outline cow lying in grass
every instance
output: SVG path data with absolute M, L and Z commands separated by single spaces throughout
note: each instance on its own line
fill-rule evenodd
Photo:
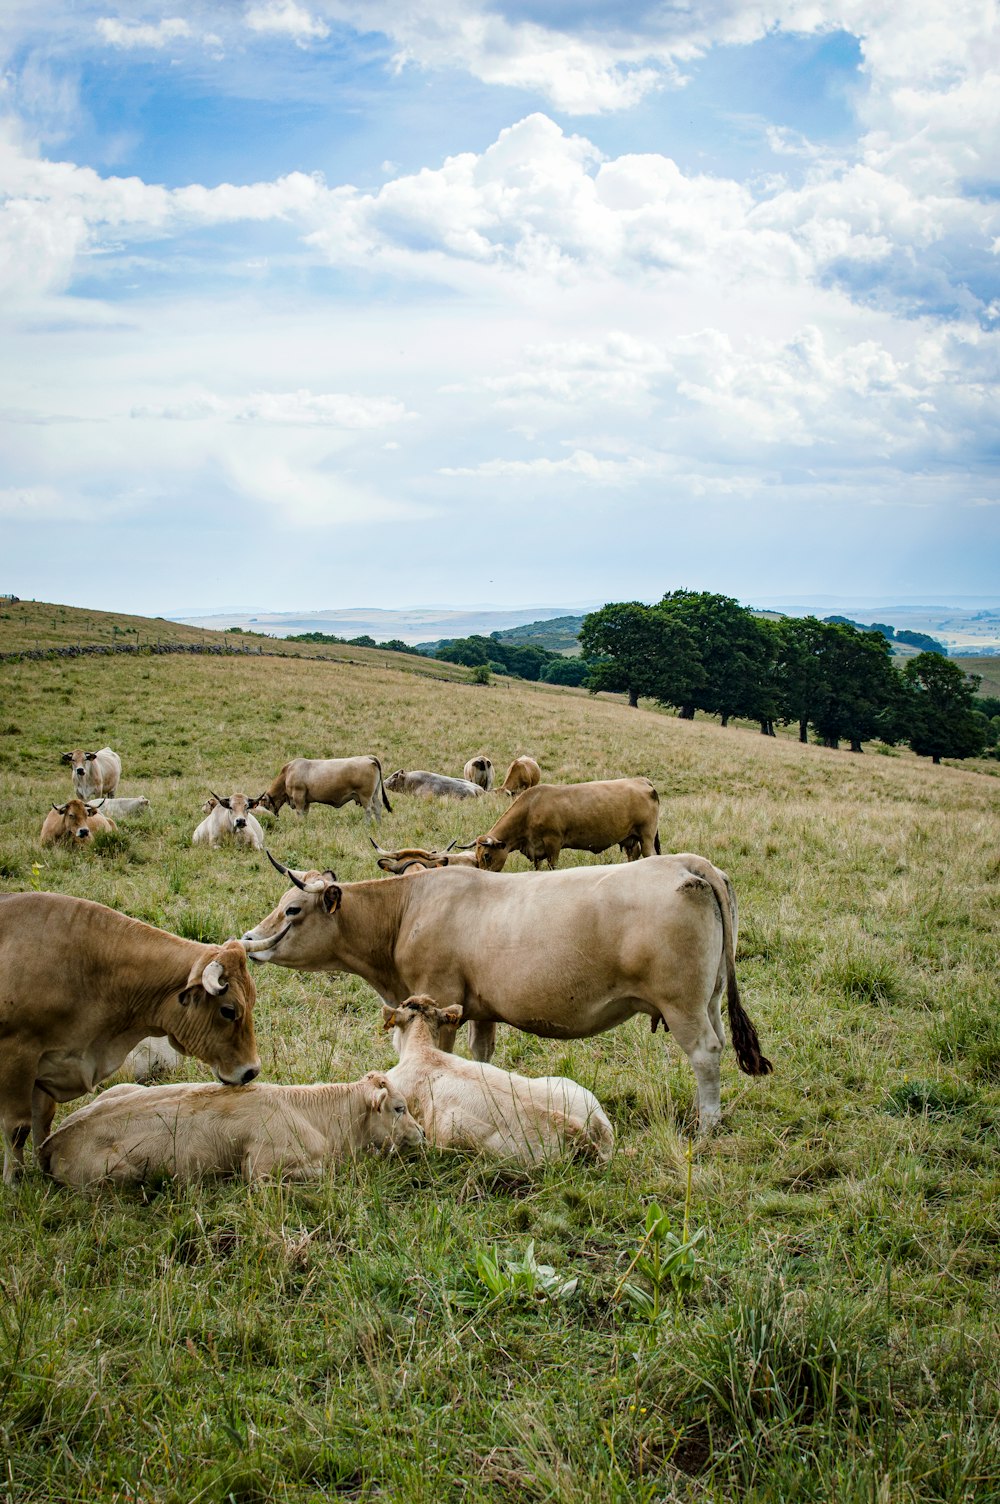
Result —
M 39 838 L 40 844 L 47 847 L 56 844 L 72 845 L 89 841 L 92 836 L 100 832 L 110 832 L 116 829 L 114 823 L 103 814 L 98 805 L 85 802 L 79 799 L 71 799 L 61 806 L 53 805 L 45 817 Z
M 386 1076 L 402 1092 L 430 1142 L 438 1147 L 473 1150 L 530 1164 L 553 1159 L 574 1151 L 585 1151 L 607 1161 L 614 1143 L 614 1131 L 597 1098 L 588 1090 L 566 1077 L 528 1078 L 482 1062 L 471 1061 L 450 1053 L 463 1012 L 460 1005 L 438 1010 L 431 998 L 414 996 L 398 1008 L 383 1007 L 384 1028 L 391 1031 L 400 1062 Z
M 100 1181 L 141 1182 L 163 1174 L 183 1180 L 241 1174 L 247 1181 L 274 1174 L 296 1179 L 317 1178 L 327 1164 L 370 1149 L 389 1151 L 421 1143 L 423 1135 L 398 1088 L 383 1073 L 372 1072 L 353 1083 L 291 1086 L 259 1082 L 239 1090 L 208 1084 L 176 1084 L 148 1087 L 128 1083 L 110 1088 L 97 1101 L 74 1112 L 41 1146 L 42 1169 L 65 1185 L 86 1186 Z

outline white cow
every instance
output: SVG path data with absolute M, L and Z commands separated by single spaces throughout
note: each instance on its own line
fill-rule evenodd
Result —
M 212 795 L 213 802 L 206 817 L 197 827 L 192 837 L 192 844 L 216 848 L 227 841 L 256 850 L 264 850 L 264 837 L 261 825 L 252 813 L 259 801 L 239 792 L 227 797 Z

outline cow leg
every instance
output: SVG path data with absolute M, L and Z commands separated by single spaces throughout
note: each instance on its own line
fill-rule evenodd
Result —
M 32 1092 L 37 1056 L 23 1054 L 12 1056 L 0 1063 L 0 1123 L 4 1138 L 4 1166 L 3 1179 L 6 1184 L 13 1184 L 24 1168 L 24 1147 L 30 1135 L 32 1122 Z
M 721 1115 L 720 1090 L 720 1062 L 722 1043 L 712 1017 L 712 1002 L 705 1006 L 699 1006 L 695 1016 L 666 1004 L 662 1009 L 663 1018 L 689 1061 L 696 1078 L 699 1128 L 705 1133 L 717 1124 Z
M 42 1144 L 50 1133 L 57 1104 L 51 1096 L 36 1084 L 32 1094 L 32 1137 L 36 1157 L 39 1152 Z
M 495 1047 L 496 1026 L 495 1022 L 474 1021 L 469 1023 L 469 1042 L 472 1058 L 477 1061 L 488 1062 L 492 1059 Z

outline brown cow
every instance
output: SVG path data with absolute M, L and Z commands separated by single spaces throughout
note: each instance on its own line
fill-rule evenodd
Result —
M 378 855 L 377 864 L 381 870 L 391 874 L 402 875 L 419 868 L 427 869 L 451 866 L 477 866 L 476 854 L 471 850 L 455 851 L 455 840 L 444 850 L 430 850 L 422 848 L 406 848 L 395 851 L 387 851 L 372 840 L 372 844 Z
M 37 1149 L 49 1132 L 56 1105 L 91 1091 L 118 1068 L 129 1051 L 147 1035 L 167 1036 L 177 1049 L 207 1062 L 224 1085 L 245 1084 L 259 1073 L 252 1014 L 256 993 L 242 946 L 233 939 L 221 947 L 184 939 L 89 901 L 51 893 L 0 894 L 0 1121 L 5 1137 L 4 1181 L 11 1182 L 22 1168 L 24 1145 L 32 1135 Z
M 305 816 L 312 804 L 323 804 L 338 808 L 352 802 L 362 807 L 367 819 L 380 823 L 382 806 L 391 812 L 392 808 L 385 791 L 380 760 L 372 754 L 341 759 L 293 759 L 285 764 L 269 788 L 256 802 L 265 810 L 277 816 L 286 802 Z
M 540 784 L 525 791 L 474 844 L 478 866 L 499 873 L 512 853 L 520 852 L 539 869 L 544 861 L 554 870 L 562 849 L 569 848 L 599 853 L 618 843 L 630 861 L 660 853 L 658 830 L 658 794 L 652 782 L 644 776 L 564 785 Z
M 447 879 L 425 871 L 400 882 L 373 881 L 339 884 L 332 873 L 286 871 L 293 884 L 276 909 L 242 937 L 251 959 L 314 972 L 346 971 L 364 977 L 386 1003 L 398 1008 L 413 994 L 433 996 L 442 1008 L 460 1004 L 475 1058 L 490 1060 L 498 1021 L 534 1034 L 559 1039 L 587 1037 L 615 1026 L 638 1013 L 665 1023 L 690 1061 L 697 1080 L 700 1120 L 707 1127 L 719 1117 L 720 1058 L 724 1042 L 720 1000 L 725 991 L 738 1063 L 750 1075 L 768 1074 L 772 1066 L 762 1055 L 756 1030 L 741 1004 L 735 974 L 736 900 L 728 877 L 703 857 L 684 853 L 620 865 L 576 867 L 553 873 L 495 873 L 449 868 Z
M 538 784 L 541 779 L 541 772 L 538 763 L 529 756 L 520 756 L 511 762 L 500 788 L 514 798 L 525 790 Z
M 99 805 L 87 803 L 79 799 L 73 799 L 60 806 L 54 804 L 44 819 L 39 838 L 41 846 L 49 846 L 58 842 L 69 845 L 88 841 L 92 835 L 102 831 L 112 831 L 116 829 L 114 822 L 101 813 Z
M 236 1090 L 211 1084 L 175 1084 L 147 1087 L 131 1084 L 115 1086 L 70 1116 L 43 1143 L 39 1156 L 42 1168 L 62 1183 L 83 1187 L 105 1179 L 118 1184 L 143 1181 L 162 1173 L 181 1179 L 240 1174 L 249 1181 L 274 1173 L 293 1179 L 316 1178 L 330 1162 L 371 1150 L 391 1151 L 423 1142 L 423 1132 L 408 1111 L 404 1095 L 385 1073 L 371 1072 L 356 1082 L 292 1086 L 258 1082 Z

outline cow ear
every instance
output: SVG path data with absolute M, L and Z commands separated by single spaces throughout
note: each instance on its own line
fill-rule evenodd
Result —
M 388 1089 L 384 1086 L 380 1086 L 373 1091 L 370 1101 L 370 1105 L 374 1111 L 381 1111 L 388 1097 Z
M 324 909 L 330 915 L 340 907 L 342 897 L 342 888 L 335 883 L 330 883 L 324 887 L 322 898 Z
M 397 1019 L 397 1014 L 395 1009 L 387 1005 L 383 1004 L 382 1012 L 383 1022 L 383 1031 L 388 1031 L 395 1026 Z
M 97 754 L 94 752 L 87 752 L 86 755 L 86 760 L 91 761 L 96 760 Z
M 84 807 L 86 815 L 89 817 L 96 815 L 99 807 L 90 803 L 86 803 Z
M 68 764 L 72 762 L 72 752 L 64 752 L 61 757 L 61 763 Z
M 260 800 L 256 798 L 248 798 L 247 805 L 248 810 L 253 810 L 259 805 Z
M 60 806 L 53 804 L 51 808 L 61 816 L 65 814 L 67 808 L 67 804 Z
M 457 1025 L 462 1023 L 464 1012 L 462 1005 L 455 1004 L 441 1010 L 441 1016 L 444 1021 L 448 1023 Z

